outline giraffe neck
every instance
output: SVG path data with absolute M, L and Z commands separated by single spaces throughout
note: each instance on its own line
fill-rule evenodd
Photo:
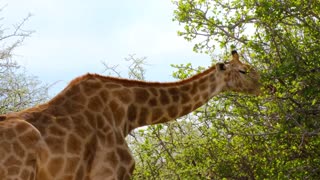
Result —
M 223 90 L 223 84 L 218 84 L 216 76 L 216 71 L 215 66 L 203 72 L 186 80 L 181 81 L 176 83 L 162 83 L 156 86 L 145 87 L 146 92 L 147 96 L 143 102 L 143 105 L 136 103 L 130 105 L 128 109 L 128 120 L 134 122 L 133 125 L 134 128 L 139 127 L 146 125 L 150 125 L 168 122 L 185 115 L 193 111 L 198 108 L 204 104 L 211 98 L 219 93 Z
M 98 121 L 102 119 L 107 123 L 114 128 L 118 128 L 126 136 L 132 129 L 146 125 L 149 125 L 168 122 L 189 113 L 208 101 L 213 96 L 221 91 L 222 87 L 217 81 L 215 66 L 186 80 L 170 83 L 146 82 L 122 79 L 90 74 L 85 75 L 74 80 L 58 95 L 46 104 L 46 111 L 54 116 L 74 116 L 78 115 L 88 121 Z

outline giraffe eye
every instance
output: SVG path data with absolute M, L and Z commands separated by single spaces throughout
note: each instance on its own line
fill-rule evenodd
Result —
M 239 72 L 243 74 L 247 74 L 249 72 L 244 70 L 239 70 Z

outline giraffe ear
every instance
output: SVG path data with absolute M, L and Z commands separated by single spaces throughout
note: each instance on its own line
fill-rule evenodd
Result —
M 226 70 L 226 67 L 224 63 L 217 63 L 216 68 L 218 71 L 222 71 Z
M 241 63 L 239 59 L 239 55 L 236 50 L 234 50 L 230 53 L 232 54 L 232 59 L 233 57 L 232 61 L 239 63 Z

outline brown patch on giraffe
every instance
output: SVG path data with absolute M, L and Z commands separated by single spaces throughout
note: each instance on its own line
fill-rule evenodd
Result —
M 114 134 L 116 138 L 116 143 L 119 145 L 121 145 L 125 143 L 125 140 L 123 136 L 121 136 L 123 135 L 118 132 L 115 132 Z
M 122 123 L 121 119 L 122 120 L 125 114 L 125 111 L 123 107 L 119 105 L 116 101 L 111 101 L 109 104 L 109 106 L 114 118 L 114 120 L 117 126 L 118 126 Z
M 16 175 L 20 173 L 20 168 L 17 166 L 11 166 L 7 168 L 8 174 L 9 176 Z
M 146 107 L 142 107 L 140 110 L 138 121 L 138 124 L 141 125 L 146 125 L 146 123 L 148 119 L 148 115 L 149 113 L 147 108 Z
M 48 164 L 48 168 L 49 172 L 50 173 L 52 177 L 54 177 L 58 175 L 62 169 L 64 164 L 64 160 L 63 157 L 55 157 L 51 159 L 50 160 Z
M 30 153 L 28 153 L 26 158 L 24 162 L 25 165 L 30 167 L 34 167 L 34 166 L 36 163 L 36 156 L 34 152 Z
M 131 102 L 132 101 L 131 94 L 130 90 L 127 88 L 123 89 L 121 89 L 119 90 L 113 91 L 113 97 L 119 98 L 121 102 L 124 102 L 122 103 L 127 104 Z
M 102 172 L 103 172 L 105 177 L 108 177 L 113 175 L 113 171 L 109 168 L 105 167 L 103 167 Z
M 81 91 L 79 85 L 74 85 L 76 86 L 73 86 L 66 91 L 66 96 L 70 97 L 78 94 L 82 94 L 79 92 Z
M 49 129 L 49 133 L 55 136 L 64 136 L 66 133 L 63 128 L 62 130 L 61 128 L 56 126 L 57 125 L 52 125 L 54 126 L 51 126 L 47 129 Z
M 181 103 L 184 104 L 188 103 L 190 101 L 190 97 L 189 94 L 185 93 L 182 93 L 181 96 Z
M 75 179 L 79 180 L 77 179 L 82 180 L 84 176 L 84 169 L 83 165 L 80 165 L 78 168 L 76 175 L 76 177 Z
M 190 92 L 192 94 L 196 94 L 198 90 L 198 86 L 199 86 L 198 82 L 194 82 L 192 88 Z
M 68 139 L 67 142 L 67 152 L 71 153 L 72 154 L 79 154 L 81 152 L 82 148 L 81 140 L 79 138 L 72 134 L 70 134 Z
M 16 137 L 16 133 L 13 129 L 9 128 L 11 129 L 7 129 L 5 135 L 4 133 L 5 139 L 11 139 L 15 137 Z
M 28 179 L 35 179 L 36 176 L 35 172 L 30 172 L 30 177 L 29 175 L 30 178 Z
M 197 96 L 196 94 L 193 98 L 193 102 L 194 100 L 195 102 L 199 100 L 200 96 L 198 93 Z
M 106 138 L 107 138 L 106 134 L 108 134 L 104 132 L 100 130 L 96 132 L 96 135 L 97 141 L 102 142 L 99 144 L 103 144 L 106 143 Z
M 160 101 L 162 105 L 165 105 L 170 103 L 170 101 L 169 97 L 167 93 L 164 89 L 161 89 L 160 92 Z
M 206 76 L 204 77 L 199 80 L 199 84 L 202 85 L 202 84 L 206 84 L 207 80 L 208 82 L 208 77 Z
M 112 146 L 115 144 L 115 140 L 114 133 L 112 132 L 110 132 L 106 134 L 106 141 L 107 145 Z
M 180 98 L 180 96 L 176 95 L 172 96 L 171 97 L 173 102 L 179 102 Z
M 206 101 L 209 99 L 209 93 L 207 92 L 205 92 L 201 95 L 203 100 Z
M 49 178 L 48 174 L 49 173 L 44 170 L 43 170 L 41 171 L 37 174 L 37 180 L 39 179 L 40 180 L 52 180 L 52 177 Z
M 32 129 L 32 131 L 29 131 L 20 136 L 19 137 L 20 142 L 22 142 L 22 144 L 25 148 L 29 148 L 29 147 L 34 145 L 38 142 L 40 138 L 38 132 L 37 132 Z
M 82 138 L 85 138 L 93 132 L 91 128 L 88 128 L 90 127 L 86 125 L 88 124 L 76 124 L 74 128 L 76 134 Z
M 65 152 L 64 147 L 64 141 L 60 140 L 62 139 L 58 137 L 47 137 L 46 136 L 45 141 L 48 146 L 50 150 L 53 154 L 63 154 Z
M 88 125 L 86 120 L 82 114 L 78 114 L 78 115 L 71 116 L 72 121 L 74 125 L 74 130 L 76 134 L 82 138 L 85 138 L 92 133 L 92 129 Z
M 3 163 L 3 165 L 7 167 L 12 166 L 18 166 L 22 164 L 22 162 L 14 156 L 12 156 L 12 155 L 8 157 Z
M 0 144 L 0 153 L 3 154 L 8 153 L 6 152 L 11 152 L 12 150 L 11 151 L 12 148 L 11 143 L 4 141 L 3 140 Z
M 200 107 L 200 105 L 201 107 L 203 103 L 201 102 L 197 102 L 193 107 L 193 109 L 196 109 Z
M 191 85 L 190 84 L 186 84 L 180 87 L 182 88 L 179 88 L 183 91 L 189 91 L 191 89 Z
M 91 111 L 97 112 L 101 112 L 103 109 L 104 104 L 101 100 L 99 96 L 93 96 L 95 97 L 91 97 L 89 100 L 88 107 Z
M 178 114 L 178 107 L 175 105 L 171 105 L 173 106 L 170 106 L 167 108 L 168 114 L 171 118 L 176 118 Z
M 116 151 L 120 159 L 120 161 L 126 163 L 124 164 L 129 164 L 131 162 L 132 158 L 131 154 L 127 151 L 129 150 L 119 148 L 118 147 Z
M 71 95 L 70 100 L 74 102 L 72 103 L 85 104 L 87 99 L 85 98 L 87 97 L 83 96 L 83 94 L 77 94 L 72 96 Z
M 69 173 L 74 173 L 77 168 L 80 161 L 80 158 L 76 157 L 68 157 L 66 161 L 66 166 L 65 164 L 64 172 L 68 174 Z
M 109 168 L 104 166 L 100 166 L 99 169 L 95 170 L 95 171 L 94 175 L 100 177 L 102 177 L 106 179 L 110 179 L 111 178 L 107 178 L 113 175 L 113 171 Z M 93 179 L 89 179 L 87 180 L 91 180 Z M 113 179 L 111 180 L 116 180 L 114 179 Z M 114 167 L 113 165 L 112 167 Z
M 209 80 L 211 83 L 216 81 L 216 75 L 214 74 L 210 74 L 209 79 Z
M 108 90 L 101 90 L 98 95 L 99 95 L 101 99 L 105 104 L 109 99 L 109 94 Z
M 180 93 L 178 88 L 176 87 L 172 87 L 174 88 L 169 88 L 169 91 L 168 91 L 171 97 L 173 102 L 178 102 L 180 97 Z
M 106 162 L 110 162 L 110 164 L 112 167 L 116 167 L 119 160 L 118 161 L 118 157 L 117 157 L 115 152 L 113 151 L 109 152 L 107 152 L 105 157 L 104 160 Z
M 170 95 L 178 95 L 179 93 L 179 89 L 176 87 L 171 87 L 173 88 L 169 88 L 168 91 Z
M 86 96 L 90 96 L 94 94 L 99 91 L 102 87 L 101 83 L 90 79 L 88 79 L 86 80 L 81 83 L 83 92 L 84 92 Z
M 106 124 L 105 118 L 102 116 L 98 114 L 97 116 L 96 114 L 96 121 L 97 127 L 95 128 L 104 128 Z
M 209 88 L 208 84 L 201 84 L 199 87 L 199 88 L 201 91 L 208 90 L 208 86 Z
M 113 112 L 119 108 L 119 104 L 114 100 L 110 102 L 109 105 L 109 106 L 111 110 L 111 112 Z
M 72 128 L 71 119 L 68 118 L 70 117 L 57 117 L 55 122 L 58 123 L 56 124 L 60 126 L 58 127 L 61 127 L 67 130 L 70 130 Z
M 62 104 L 66 101 L 67 101 L 67 98 L 63 95 L 65 94 L 59 94 L 48 103 L 52 104 L 50 103 L 57 105 L 58 106 Z
M 120 166 L 117 171 L 117 176 L 118 174 L 117 178 L 123 180 L 125 179 L 126 171 L 126 169 L 122 166 Z
M 129 121 L 135 121 L 137 117 L 137 108 L 134 104 L 130 104 L 132 105 L 129 105 L 128 110 L 127 117 Z
M 24 157 L 25 153 L 25 151 L 19 142 L 16 142 L 12 144 L 14 152 L 19 158 Z
M 182 112 L 181 110 L 180 116 L 186 115 L 187 114 L 192 111 L 192 105 L 190 104 L 182 107 Z
M 137 127 L 133 124 L 135 123 L 130 123 L 130 122 L 126 124 L 126 132 L 123 133 L 128 134 L 132 131 L 132 130 L 136 128 Z
M 154 121 L 153 125 L 154 124 L 163 123 L 170 121 L 170 119 L 166 117 L 162 117 L 159 121 Z
M 146 103 L 150 96 L 149 92 L 145 89 L 141 88 L 136 88 L 132 91 L 134 91 L 135 97 L 135 101 L 136 103 L 140 103 L 141 104 Z
M 17 132 L 17 134 L 22 134 L 30 128 L 30 124 L 24 123 L 18 123 L 15 128 L 15 129 Z
M 0 177 L 5 177 L 6 175 L 6 173 L 4 169 L 2 168 L 0 168 Z
M 84 117 L 86 118 L 84 118 L 88 123 L 92 129 L 96 129 L 97 127 L 97 119 L 102 118 L 100 114 L 96 115 L 92 113 L 89 111 L 85 111 L 84 113 Z
M 210 91 L 213 92 L 216 88 L 216 83 L 211 83 L 210 86 Z
M 148 103 L 150 106 L 156 106 L 158 103 L 157 99 L 155 98 L 151 98 Z
M 63 110 L 61 111 L 65 111 L 68 112 L 64 114 L 73 114 L 77 113 L 81 111 L 86 107 L 81 104 L 75 103 L 73 102 L 75 101 L 65 101 L 65 103 L 64 103 L 60 106 L 58 106 L 58 111 Z
M 152 88 L 149 88 L 150 91 L 153 96 L 159 96 L 159 94 L 156 88 L 150 87 Z
M 83 153 L 84 161 L 85 161 L 87 165 L 86 168 L 86 172 L 90 172 L 92 167 L 92 164 L 95 157 L 95 155 L 97 148 L 97 141 L 96 136 L 93 136 L 86 145 L 85 148 L 84 155 Z
M 23 179 L 33 179 L 33 177 L 31 177 L 31 175 L 29 171 L 30 170 L 24 169 L 23 169 L 20 174 L 20 178 Z M 1 176 L 1 172 L 0 174 Z
M 74 178 L 74 176 L 72 175 L 65 175 L 60 179 L 63 180 L 73 180 Z
M 103 118 L 105 123 L 108 123 L 106 122 L 111 123 L 112 123 L 113 126 L 115 123 L 113 120 L 113 113 L 111 111 L 109 106 L 106 106 L 103 112 Z
M 156 121 L 161 117 L 163 116 L 163 112 L 161 108 L 154 108 L 152 111 L 152 115 L 151 119 L 152 117 L 151 121 Z

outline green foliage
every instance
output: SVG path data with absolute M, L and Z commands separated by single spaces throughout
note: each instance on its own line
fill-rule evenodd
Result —
M 261 74 L 264 94 L 258 97 L 254 97 L 241 94 L 228 93 L 217 96 L 195 112 L 172 123 L 149 127 L 140 131 L 132 148 L 137 161 L 135 179 L 320 179 L 320 122 L 320 52 L 320 7 L 317 1 L 238 0 L 229 1 L 211 0 L 177 0 L 173 2 L 177 5 L 174 19 L 184 26 L 184 31 L 177 33 L 189 41 L 197 41 L 194 51 L 210 53 L 214 51 L 216 42 L 227 54 L 236 47 L 244 60 L 249 62 L 255 66 Z M 174 65 L 177 69 L 173 76 L 183 79 L 198 71 L 188 64 L 186 65 Z
M 27 75 L 27 73 L 22 71 L 19 69 L 13 69 L 11 66 L 10 71 L 7 71 L 0 73 L 0 114 L 4 114 L 8 112 L 15 112 L 36 105 L 45 101 L 48 97 L 47 90 L 48 92 L 48 87 L 41 84 L 41 82 L 34 76 Z

